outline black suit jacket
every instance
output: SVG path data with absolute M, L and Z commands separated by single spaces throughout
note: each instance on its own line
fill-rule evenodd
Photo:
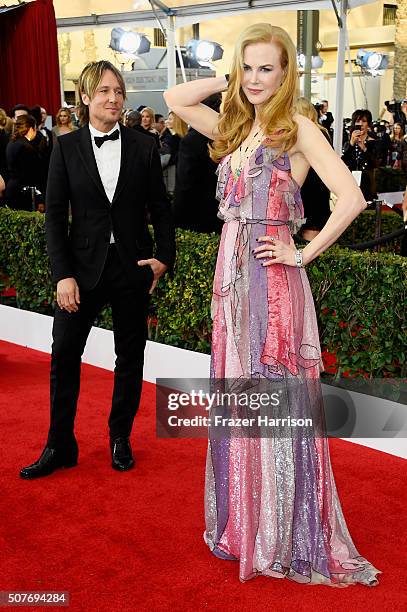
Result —
M 59 137 L 53 148 L 50 164 L 46 202 L 46 238 L 54 282 L 69 277 L 74 277 L 82 289 L 89 290 L 96 285 L 101 276 L 108 252 L 111 231 L 113 233 L 119 254 L 128 274 L 128 278 L 136 283 L 140 281 L 140 268 L 137 264 L 138 260 L 153 257 L 153 241 L 147 225 L 147 210 L 150 214 L 156 245 L 155 258 L 171 267 L 175 257 L 175 238 L 169 203 L 167 199 L 158 152 L 153 139 L 121 125 L 121 166 L 115 193 L 111 204 L 102 185 L 93 151 L 89 127 L 85 127 Z M 69 235 L 68 230 L 69 204 L 71 209 L 72 220 Z
M 7 146 L 6 153 L 8 168 L 8 179 L 5 192 L 5 197 L 11 208 L 30 211 L 32 210 L 31 194 L 22 192 L 22 188 L 28 186 L 34 186 L 44 194 L 45 188 L 45 182 L 43 164 L 36 147 L 23 136 L 14 141 L 10 141 Z
M 186 136 L 180 140 L 177 158 L 176 180 L 173 207 L 176 226 L 198 232 L 221 232 L 223 223 L 217 216 L 219 203 L 216 197 L 217 173 L 217 164 L 210 159 L 208 148 L 209 139 L 192 128 L 190 128 Z

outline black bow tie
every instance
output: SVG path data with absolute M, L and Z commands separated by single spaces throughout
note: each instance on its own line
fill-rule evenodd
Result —
M 102 137 L 96 136 L 94 138 L 95 143 L 98 148 L 100 148 L 104 142 L 108 141 L 109 140 L 114 141 L 118 139 L 119 139 L 120 133 L 119 129 L 116 129 L 114 132 L 109 135 L 106 135 Z

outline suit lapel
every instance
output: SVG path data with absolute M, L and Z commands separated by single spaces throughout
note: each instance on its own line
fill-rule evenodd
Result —
M 98 189 L 105 200 L 107 205 L 110 206 L 110 203 L 103 186 L 98 170 L 92 146 L 91 137 L 88 125 L 85 125 L 80 131 L 79 153 L 86 169 Z
M 133 153 L 131 150 L 132 144 L 128 138 L 129 132 L 120 124 L 121 138 L 121 162 L 118 180 L 112 202 L 112 206 L 120 195 L 124 187 L 125 187 L 128 175 L 128 171 L 131 158 Z

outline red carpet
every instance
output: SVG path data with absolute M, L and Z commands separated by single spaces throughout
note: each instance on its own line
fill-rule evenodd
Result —
M 320 586 L 301 586 L 288 581 L 260 577 L 244 584 L 239 583 L 237 564 L 212 557 L 203 541 L 203 497 L 205 440 L 156 440 L 154 417 L 154 385 L 145 384 L 142 403 L 134 428 L 133 441 L 137 465 L 132 472 L 121 474 L 111 470 L 107 442 L 107 417 L 112 384 L 112 373 L 85 364 L 77 424 L 77 435 L 80 447 L 80 462 L 77 468 L 60 471 L 44 479 L 23 482 L 18 476 L 19 468 L 38 458 L 45 440 L 48 422 L 48 378 L 49 356 L 0 341 L 2 479 L 0 508 L 2 528 L 0 590 L 69 591 L 71 596 L 70 610 L 91 612 L 219 610 L 223 611 L 313 611 L 330 609 L 345 612 L 399 611 L 407 609 L 406 582 L 406 503 L 407 461 L 340 440 L 331 441 L 332 459 L 338 487 L 350 531 L 360 552 L 382 571 L 379 587 L 370 589 L 361 585 L 338 589 Z

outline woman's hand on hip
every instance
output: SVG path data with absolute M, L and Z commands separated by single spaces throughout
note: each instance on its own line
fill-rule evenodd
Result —
M 277 263 L 292 266 L 296 266 L 296 260 L 295 255 L 296 247 L 292 238 L 290 240 L 289 244 L 271 236 L 262 236 L 258 238 L 258 242 L 263 243 L 252 251 L 256 259 L 258 259 L 262 266 L 269 266 Z

